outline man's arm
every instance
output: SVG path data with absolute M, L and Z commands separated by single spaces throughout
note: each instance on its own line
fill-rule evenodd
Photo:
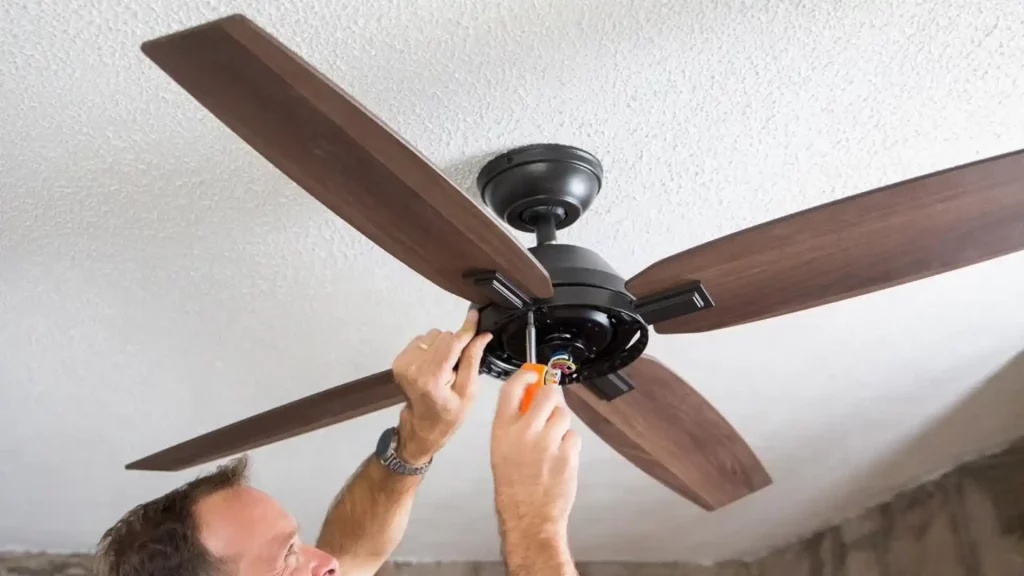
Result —
M 408 401 L 399 418 L 397 454 L 406 464 L 417 465 L 427 463 L 457 429 L 473 401 L 483 351 L 492 336 L 488 333 L 476 334 L 478 319 L 477 311 L 470 311 L 461 330 L 455 333 L 433 330 L 412 340 L 394 361 L 392 368 L 396 382 L 402 387 Z M 348 576 L 372 576 L 397 547 L 406 529 L 415 491 L 422 477 L 405 475 L 390 470 L 372 455 L 350 479 L 334 501 L 326 517 L 316 546 L 335 556 L 339 564 L 339 573 Z
M 339 574 L 373 575 L 388 558 L 399 543 L 406 529 L 416 489 L 422 477 L 401 475 L 386 468 L 375 456 L 371 456 L 362 465 L 335 499 L 326 517 L 317 542 L 317 547 L 335 556 L 339 563 Z
M 571 418 L 559 386 L 543 386 L 535 395 L 531 405 L 525 414 L 520 413 L 519 405 L 527 386 L 537 378 L 536 373 L 516 372 L 502 387 L 492 432 L 491 459 L 495 485 L 495 496 L 503 547 L 503 554 L 509 576 L 578 576 L 568 546 L 568 518 L 576 494 L 580 439 L 570 428 Z
M 502 529 L 503 555 L 509 576 L 578 576 L 569 548 L 566 534 L 554 533 L 550 534 L 530 533 L 517 534 L 514 529 Z

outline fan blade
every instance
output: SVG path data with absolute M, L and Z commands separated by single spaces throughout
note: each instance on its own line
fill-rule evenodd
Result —
M 823 305 L 964 267 L 1024 249 L 1024 150 L 909 180 L 819 206 L 728 235 L 656 262 L 626 282 L 627 289 L 637 298 L 654 296 L 695 281 L 702 282 L 716 306 L 654 324 L 659 333 L 701 332 L 746 323 Z
M 611 401 L 600 398 L 584 384 L 564 387 L 567 404 L 584 423 L 622 456 L 669 488 L 708 511 L 722 507 L 771 484 L 771 478 L 751 449 L 730 424 L 698 393 L 671 370 L 652 357 L 643 356 L 618 373 L 633 384 L 635 389 Z
M 334 387 L 258 414 L 191 439 L 128 464 L 125 469 L 135 470 L 174 471 L 181 470 L 290 438 L 399 404 L 405 400 L 402 390 L 394 380 L 391 370 L 387 370 L 344 384 Z
M 443 289 L 481 305 L 489 302 L 484 289 L 463 278 L 466 273 L 494 270 L 530 297 L 549 298 L 554 292 L 547 271 L 491 216 L 483 211 L 421 155 L 359 103 L 258 26 L 238 14 L 143 43 L 143 52 L 224 124 L 311 195 L 383 249 Z

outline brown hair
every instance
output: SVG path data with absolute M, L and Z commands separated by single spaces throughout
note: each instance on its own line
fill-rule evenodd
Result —
M 212 473 L 202 476 L 162 496 L 133 508 L 104 533 L 99 541 L 95 561 L 95 575 L 100 576 L 215 576 L 221 573 L 222 566 L 218 559 L 212 556 L 199 539 L 198 526 L 193 512 L 195 504 L 204 497 L 247 482 L 247 457 L 241 456 L 219 467 Z

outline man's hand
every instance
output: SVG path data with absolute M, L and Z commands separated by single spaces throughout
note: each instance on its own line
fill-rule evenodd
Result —
M 444 332 L 434 329 L 413 339 L 393 362 L 392 369 L 396 380 L 409 400 L 400 414 L 398 454 L 404 461 L 413 465 L 426 463 L 444 445 L 461 423 L 475 397 L 479 368 L 484 349 L 492 336 L 488 333 L 476 334 L 479 316 L 477 311 L 470 310 L 462 327 L 456 332 Z
M 536 379 L 536 374 L 520 371 L 510 377 L 502 387 L 492 431 L 491 456 L 496 502 L 509 574 L 554 575 L 575 574 L 567 544 L 568 517 L 576 495 L 580 439 L 570 428 L 571 418 L 560 386 L 541 386 L 525 415 L 520 413 L 519 406 L 526 387 Z
M 462 421 L 475 395 L 479 367 L 484 348 L 492 336 L 487 333 L 476 335 L 478 316 L 473 310 L 457 333 L 433 330 L 414 339 L 393 362 L 392 370 L 408 401 L 400 416 L 398 455 L 410 464 L 426 463 L 444 444 Z M 371 456 L 353 476 L 332 505 L 323 524 L 317 545 L 338 559 L 338 573 L 354 576 L 369 576 L 376 573 L 397 546 L 406 529 L 415 491 L 423 477 L 396 474 L 381 464 L 377 457 Z

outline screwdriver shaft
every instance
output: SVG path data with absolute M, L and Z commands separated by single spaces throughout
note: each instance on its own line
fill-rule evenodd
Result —
M 526 339 L 526 363 L 536 363 L 536 335 L 533 312 L 529 311 L 527 314 Z

